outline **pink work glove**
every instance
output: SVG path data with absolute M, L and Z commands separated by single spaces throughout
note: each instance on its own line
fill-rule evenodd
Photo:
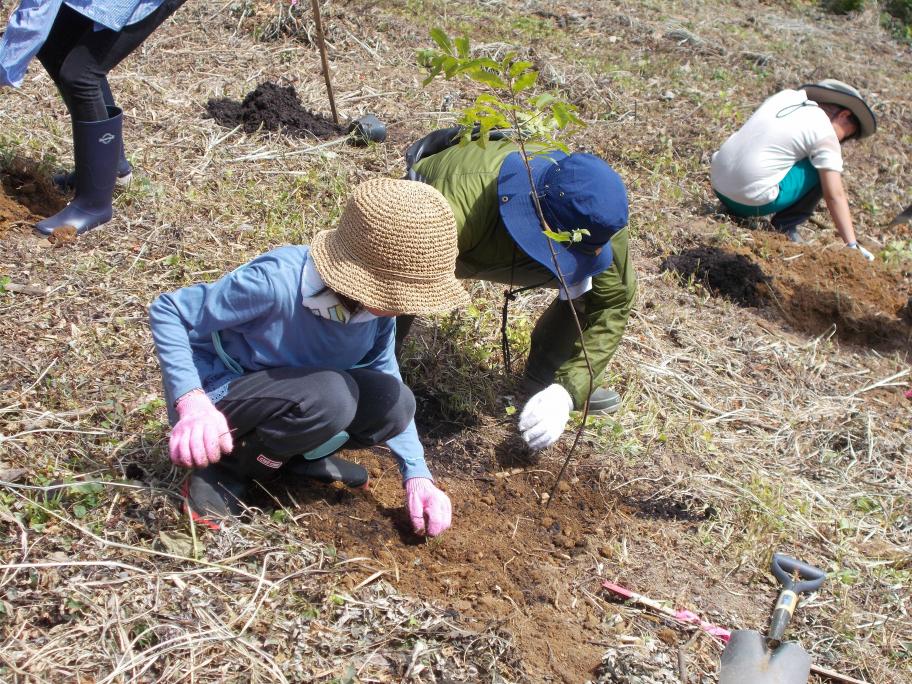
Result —
M 186 394 L 177 401 L 176 408 L 180 418 L 172 430 L 169 443 L 171 460 L 174 464 L 188 468 L 195 467 L 202 468 L 219 461 L 222 453 L 229 453 L 233 448 L 232 438 L 225 417 L 200 389 Z
M 451 526 L 452 516 L 452 509 L 449 497 L 442 491 L 436 487 L 431 479 L 418 477 L 407 479 L 404 484 L 407 496 L 407 505 L 414 531 L 419 534 L 426 534 L 433 537 L 441 534 Z

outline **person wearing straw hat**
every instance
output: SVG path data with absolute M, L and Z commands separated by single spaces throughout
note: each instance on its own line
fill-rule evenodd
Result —
M 159 359 L 172 428 L 169 449 L 173 464 L 192 469 L 183 489 L 187 509 L 193 518 L 215 529 L 240 514 L 251 483 L 296 476 L 362 487 L 368 480 L 365 469 L 334 454 L 345 445 L 368 446 L 385 442 L 397 459 L 403 479 L 409 513 L 415 532 L 436 536 L 451 525 L 451 506 L 447 495 L 434 485 L 414 423 L 415 398 L 401 380 L 395 354 L 395 314 L 437 314 L 468 303 L 468 296 L 453 274 L 457 250 L 454 216 L 446 200 L 434 188 L 406 181 L 374 178 L 359 185 L 351 195 L 336 228 L 318 233 L 310 246 L 284 246 L 260 256 L 213 283 L 198 284 L 159 296 L 150 307 L 151 328 Z
M 841 143 L 851 139 L 862 139 L 875 134 L 877 124 L 875 115 L 856 89 L 836 79 L 827 79 L 815 84 L 807 84 L 796 90 L 787 89 L 768 98 L 738 131 L 730 136 L 712 158 L 711 179 L 713 190 L 729 212 L 740 217 L 772 216 L 771 225 L 794 242 L 802 242 L 798 227 L 810 218 L 822 197 L 845 247 L 856 250 L 870 261 L 875 257 L 857 242 L 850 209 L 842 179 L 843 163 Z
M 518 427 L 530 449 L 539 450 L 554 444 L 564 431 L 572 409 L 581 410 L 588 399 L 591 413 L 611 413 L 619 408 L 620 398 L 616 391 L 602 386 L 605 371 L 623 336 L 636 292 L 636 277 L 628 252 L 628 200 L 623 181 L 605 161 L 591 154 L 553 151 L 531 158 L 533 181 L 545 216 L 552 232 L 586 229 L 579 242 L 557 243 L 546 236 L 534 206 L 528 176 L 518 145 L 507 138 L 508 132 L 496 131 L 484 147 L 477 144 L 457 145 L 460 127 L 438 130 L 413 144 L 405 154 L 409 178 L 432 185 L 446 197 L 454 211 L 459 238 L 456 277 L 509 284 L 508 301 L 516 291 L 541 287 L 559 290 L 556 297 L 535 324 L 522 389 L 532 394 L 521 411 Z M 397 334 L 403 339 L 411 320 L 398 320 Z M 573 305 L 583 330 L 581 341 L 569 302 Z M 559 271 L 566 287 L 559 285 Z M 590 387 L 590 364 L 594 378 Z

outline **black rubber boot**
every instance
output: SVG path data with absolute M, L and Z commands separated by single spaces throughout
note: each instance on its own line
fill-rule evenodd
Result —
M 248 490 L 248 481 L 238 477 L 219 463 L 192 472 L 184 483 L 181 492 L 185 500 L 185 510 L 196 524 L 204 525 L 216 531 L 220 530 L 223 524 L 237 519 L 243 511 L 243 502 Z
M 292 458 L 286 465 L 283 472 L 293 476 L 310 479 L 326 484 L 340 482 L 346 486 L 354 489 L 367 487 L 369 480 L 368 471 L 362 466 L 333 455 L 316 460 L 308 460 L 300 456 Z
M 71 225 L 79 235 L 110 220 L 113 214 L 112 199 L 122 138 L 122 111 L 115 108 L 116 114 L 107 120 L 95 122 L 75 122 L 73 127 L 74 139 L 74 154 L 77 178 L 74 199 L 60 212 L 38 223 L 35 228 L 42 234 L 49 235 L 57 228 Z

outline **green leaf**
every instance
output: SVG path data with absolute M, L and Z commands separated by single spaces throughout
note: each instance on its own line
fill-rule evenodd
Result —
M 557 101 L 552 104 L 552 113 L 559 129 L 563 129 L 571 122 L 570 113 L 565 103 Z
M 455 39 L 455 45 L 458 57 L 464 58 L 469 56 L 470 51 L 470 45 L 469 40 L 466 36 L 462 36 Z
M 194 557 L 202 551 L 202 546 L 198 540 L 192 539 L 189 535 L 178 532 L 171 533 L 164 531 L 159 531 L 159 540 L 164 548 L 170 553 L 187 558 Z
M 537 81 L 538 73 L 534 71 L 528 71 L 515 80 L 513 87 L 513 93 L 519 93 L 531 87 Z
M 496 74 L 490 71 L 484 70 L 477 70 L 472 77 L 477 82 L 485 84 L 498 89 L 506 88 L 507 84 Z
M 527 69 L 531 68 L 534 65 L 530 62 L 526 61 L 517 61 L 511 65 L 508 73 L 511 78 L 517 78 L 521 73 Z
M 457 74 L 460 67 L 460 61 L 453 57 L 445 56 L 441 61 L 441 65 L 446 78 L 448 79 Z
M 104 489 L 104 484 L 97 482 L 88 482 L 84 483 L 80 483 L 69 488 L 72 493 L 85 494 L 96 494 L 102 492 Z
M 440 49 L 451 55 L 453 54 L 453 45 L 448 35 L 440 28 L 432 28 L 430 31 L 430 36 Z
M 543 231 L 546 236 L 551 239 L 557 242 L 567 242 L 571 241 L 571 236 L 569 232 L 564 231 L 556 232 L 547 229 Z
M 87 514 L 87 510 L 85 506 L 81 504 L 77 504 L 73 506 L 73 515 L 78 519 L 84 518 Z
M 543 109 L 552 103 L 555 102 L 557 98 L 553 95 L 549 93 L 543 93 L 530 99 L 530 105 L 537 110 Z

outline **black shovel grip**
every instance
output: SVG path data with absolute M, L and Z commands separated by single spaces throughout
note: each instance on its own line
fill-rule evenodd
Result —
M 796 560 L 788 556 L 776 553 L 772 558 L 771 569 L 773 573 L 785 588 L 799 594 L 816 590 L 826 578 L 826 573 L 819 569 Z M 801 581 L 795 582 L 792 577 L 797 573 Z

